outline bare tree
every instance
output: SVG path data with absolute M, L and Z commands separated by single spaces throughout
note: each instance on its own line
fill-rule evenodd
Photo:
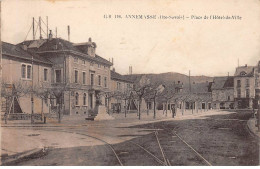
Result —
M 165 86 L 161 84 L 156 83 L 154 84 L 149 86 L 146 91 L 145 96 L 148 100 L 152 100 L 153 101 L 153 105 L 154 115 L 153 117 L 155 120 L 156 116 L 156 106 L 157 98 L 161 96 L 162 95 L 165 88 Z
M 7 119 L 10 112 L 11 112 L 11 108 L 13 108 L 13 113 L 15 113 L 14 110 L 14 101 L 15 99 L 19 100 L 19 98 L 24 96 L 30 93 L 31 89 L 31 87 L 27 82 L 19 81 L 12 83 L 10 83 L 3 81 L 1 83 L 1 98 L 4 98 L 5 102 L 6 102 L 5 107 L 6 108 L 4 116 L 5 122 L 6 123 L 7 123 Z

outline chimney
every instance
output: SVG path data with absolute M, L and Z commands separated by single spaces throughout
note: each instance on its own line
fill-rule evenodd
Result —
M 70 26 L 68 24 L 68 41 L 70 41 Z
M 245 64 L 245 67 L 247 67 L 247 64 Z
M 92 42 L 92 40 L 90 36 L 88 41 L 91 42 Z
M 114 64 L 114 59 L 112 57 L 112 64 Z M 90 40 L 91 40 L 91 39 L 90 38 Z
M 53 36 L 52 34 L 52 30 L 50 30 L 49 36 L 49 40 L 52 40 Z
M 111 70 L 115 72 L 115 68 L 114 68 Z

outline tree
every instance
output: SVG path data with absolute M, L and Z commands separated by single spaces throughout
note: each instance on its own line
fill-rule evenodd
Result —
M 163 103 L 164 101 L 166 109 L 167 110 L 163 110 L 163 112 L 166 111 L 166 115 L 167 117 L 168 108 L 168 104 L 175 95 L 175 85 L 173 84 L 171 85 L 165 86 L 165 88 L 161 95 L 159 96 Z
M 6 103 L 6 108 L 4 116 L 5 122 L 6 123 L 7 123 L 7 119 L 8 115 L 11 111 L 12 107 L 13 109 L 13 114 L 14 112 L 14 101 L 15 99 L 19 100 L 19 98 L 28 94 L 32 91 L 30 84 L 27 82 L 19 81 L 12 83 L 10 83 L 3 81 L 1 83 L 1 98 L 5 98 L 4 99 Z
M 141 117 L 141 109 L 142 97 L 143 99 L 146 92 L 147 94 L 147 91 L 151 85 L 150 84 L 150 78 L 149 80 L 146 76 L 142 76 L 142 77 L 138 84 L 135 85 L 133 89 L 133 94 L 137 97 L 138 103 L 138 116 L 140 121 Z
M 147 99 L 148 100 L 153 100 L 153 104 L 154 108 L 153 107 L 154 112 L 154 116 L 153 117 L 155 120 L 156 116 L 156 101 L 157 101 L 156 99 L 162 95 L 165 88 L 165 86 L 161 84 L 156 83 L 152 85 L 150 85 L 147 89 L 147 90 L 145 94 L 145 96 Z

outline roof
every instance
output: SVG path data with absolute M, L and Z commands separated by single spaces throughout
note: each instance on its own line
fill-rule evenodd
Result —
M 234 86 L 234 77 L 230 76 L 229 76 L 226 81 L 224 85 L 224 88 L 233 88 Z
M 222 89 L 227 88 L 234 87 L 234 77 L 230 76 L 224 76 L 222 77 L 214 77 L 211 89 L 214 90 Z
M 98 55 L 95 55 L 95 57 L 90 56 L 86 53 L 83 52 L 76 47 L 78 45 L 60 38 L 53 38 L 51 39 L 31 40 L 25 41 L 21 43 L 17 44 L 20 46 L 24 44 L 28 46 L 32 51 L 39 52 L 60 51 L 64 50 L 65 51 L 74 51 L 74 54 L 79 55 L 89 60 L 94 61 L 108 65 L 112 66 L 112 63 L 107 60 L 103 58 Z
M 113 80 L 117 80 L 126 82 L 133 83 L 133 81 L 129 79 L 124 76 L 123 76 L 120 74 L 112 70 L 111 73 L 111 79 Z
M 47 64 L 52 65 L 52 61 L 51 63 L 48 59 L 40 57 L 38 54 L 22 49 L 20 46 L 11 44 L 6 42 L 2 42 L 2 51 L 3 55 L 11 56 L 12 57 L 16 57 L 22 59 L 28 60 L 31 61 L 33 56 L 33 59 L 35 62 Z
M 208 102 L 212 100 L 212 99 L 211 95 L 212 96 L 210 92 L 206 92 L 204 93 L 179 93 L 175 94 L 173 98 L 170 100 L 187 101 L 206 101 Z
M 247 66 L 241 66 L 236 68 L 236 71 L 234 76 L 241 77 L 245 76 L 246 77 L 254 76 L 253 75 L 254 66 L 249 66 L 245 65 Z M 244 72 L 245 74 L 244 75 L 240 74 Z

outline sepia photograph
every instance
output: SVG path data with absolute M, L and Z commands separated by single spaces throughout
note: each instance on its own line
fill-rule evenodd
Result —
M 7 166 L 183 166 L 260 166 L 260 46 L 260 0 L 254 0 L 123 0 L 0 0 L 0 129 L 0 166 Z

